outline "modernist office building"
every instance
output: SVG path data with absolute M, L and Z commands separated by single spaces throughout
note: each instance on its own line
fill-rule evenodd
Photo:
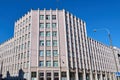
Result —
M 2 72 L 4 78 L 9 70 L 10 75 L 13 76 L 17 76 L 20 69 L 24 70 L 24 77 L 28 80 L 116 80 L 114 72 L 116 72 L 116 69 L 114 59 L 111 48 L 92 39 L 87 37 L 86 29 L 86 25 L 85 22 L 75 16 L 64 10 L 41 10 L 37 9 L 39 10 L 32 10 L 26 14 L 21 18 L 15 22 L 14 33 L 14 37 L 11 39 L 5 42 L 0 45 L 0 50 L 1 62 L 3 62 L 3 67 Z M 120 50 L 117 47 L 117 51 L 115 48 L 115 53 L 118 54 Z M 117 62 L 118 60 L 118 56 L 116 56 Z

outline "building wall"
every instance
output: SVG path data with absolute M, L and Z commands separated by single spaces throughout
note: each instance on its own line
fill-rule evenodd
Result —
M 116 79 L 115 76 L 116 68 L 115 59 L 113 54 L 115 54 L 116 57 L 116 49 L 113 53 L 113 51 L 110 47 L 103 44 L 97 41 L 92 39 L 93 38 L 88 38 L 89 48 L 90 55 L 91 61 L 92 71 L 95 73 L 99 74 L 103 74 L 103 78 L 105 78 L 105 76 L 110 79 Z
M 9 69 L 11 75 L 12 74 L 14 73 L 13 69 L 14 70 L 13 66 L 14 68 L 14 63 L 13 63 L 15 58 L 14 49 L 14 38 L 12 38 L 10 39 L 4 43 L 0 45 L 0 65 L 3 61 L 3 65 L 2 70 L 3 74 L 6 74 Z M 0 66 L 1 67 L 1 64 Z M 1 69 L 2 68 L 0 68 L 0 69 Z
M 42 79 L 44 78 L 45 80 L 51 78 L 52 80 L 55 78 L 61 80 L 87 80 L 104 80 L 103 78 L 107 79 L 108 78 L 111 80 L 115 77 L 114 73 L 116 70 L 114 59 L 111 48 L 101 43 L 90 38 L 87 38 L 86 23 L 82 20 L 78 18 L 70 13 L 64 10 L 41 10 L 37 9 L 39 10 L 32 10 L 26 14 L 21 18 L 15 22 L 14 34 L 13 38 L 0 45 L 0 53 L 1 59 L 3 62 L 3 77 L 5 77 L 8 70 L 12 76 L 17 76 L 20 69 L 21 69 L 25 72 L 24 77 L 29 80 L 30 80 L 32 76 L 32 79 Z M 114 51 L 117 63 L 119 67 L 119 59 L 118 55 L 120 52 L 119 48 L 115 48 Z

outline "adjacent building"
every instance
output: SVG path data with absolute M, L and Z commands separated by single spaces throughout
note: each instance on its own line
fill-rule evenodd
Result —
M 117 50 L 117 48 L 113 48 L 109 46 L 107 46 L 103 44 L 102 43 L 92 39 L 93 38 L 88 38 L 89 52 L 90 54 L 91 64 L 93 75 L 93 79 L 91 80 L 98 80 L 96 79 L 101 80 L 115 80 L 116 77 L 115 72 L 117 72 L 116 65 L 116 61 L 117 63 L 117 67 L 119 72 L 120 70 L 120 66 L 119 66 L 120 64 L 118 60 L 119 60 L 118 54 L 119 56 L 120 52 L 118 52 L 120 49 Z
M 92 39 L 87 37 L 86 27 L 86 23 L 82 20 L 78 18 L 70 13 L 64 10 L 49 10 L 43 9 L 45 10 L 41 10 L 37 9 L 39 10 L 32 10 L 26 14 L 21 18 L 15 22 L 14 33 L 14 37 L 11 39 L 5 42 L 0 45 L 0 56 L 1 64 L 3 61 L 3 66 L 2 71 L 3 77 L 6 77 L 7 72 L 9 71 L 10 75 L 13 76 L 18 76 L 18 73 L 21 68 L 24 72 L 24 77 L 28 80 L 114 80 L 116 79 L 115 75 L 116 69 L 115 62 L 112 51 L 111 47 L 105 45 Z M 120 58 L 117 56 L 120 56 L 120 49 L 118 48 L 114 48 L 114 51 L 118 67 L 119 69 Z

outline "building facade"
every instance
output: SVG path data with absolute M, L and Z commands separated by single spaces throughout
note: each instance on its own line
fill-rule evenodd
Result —
M 86 23 L 80 19 L 68 12 L 64 10 L 41 10 L 37 9 L 39 10 L 32 10 L 26 14 L 21 18 L 15 22 L 14 34 L 13 38 L 0 45 L 0 52 L 1 60 L 3 63 L 3 67 L 2 71 L 3 77 L 7 77 L 6 76 L 8 70 L 11 76 L 18 76 L 18 73 L 21 68 L 24 72 L 24 77 L 28 80 L 116 80 L 114 72 L 116 72 L 116 68 L 114 64 L 114 60 L 111 48 L 92 39 L 87 37 L 86 27 Z M 116 58 L 118 55 L 120 50 L 117 47 L 116 55 L 117 53 Z M 117 64 L 119 65 L 119 62 Z M 118 62 L 118 57 L 117 60 Z
M 89 48 L 90 55 L 91 61 L 92 70 L 93 74 L 93 80 L 98 80 L 96 79 L 101 80 L 115 80 L 116 76 L 115 78 L 115 72 L 117 72 L 116 65 L 116 61 L 117 63 L 118 72 L 119 70 L 120 72 L 119 68 L 120 70 L 119 64 L 120 66 L 118 59 L 119 61 L 119 56 L 118 56 L 120 53 L 119 51 L 120 49 L 116 50 L 118 49 L 116 48 L 111 49 L 111 47 L 105 45 L 97 41 L 92 39 L 93 38 L 88 38 Z M 114 57 L 115 55 L 115 59 Z

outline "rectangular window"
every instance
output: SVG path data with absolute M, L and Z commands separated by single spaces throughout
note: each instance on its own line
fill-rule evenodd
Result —
M 51 51 L 49 50 L 46 51 L 46 56 L 51 56 Z
M 23 59 L 23 53 L 21 53 L 21 59 Z
M 29 24 L 28 28 L 28 32 L 30 30 L 31 26 L 31 24 Z
M 52 20 L 56 20 L 56 15 L 52 15 Z
M 40 15 L 40 20 L 44 20 L 44 15 Z
M 29 16 L 29 21 L 31 21 L 31 16 Z
M 50 23 L 46 23 L 46 28 L 50 28 Z
M 42 50 L 39 51 L 39 56 L 44 56 L 44 51 Z
M 44 74 L 45 73 L 41 72 L 39 74 L 39 80 L 44 80 Z
M 30 41 L 28 41 L 28 49 L 30 46 Z
M 54 80 L 59 80 L 59 73 L 58 72 L 54 72 Z
M 42 67 L 44 66 L 44 62 L 43 61 L 39 61 L 39 66 Z
M 57 40 L 53 40 L 53 46 L 57 46 Z
M 54 67 L 58 67 L 58 61 L 53 61 L 53 65 Z
M 32 78 L 36 78 L 36 72 L 31 72 L 31 76 Z
M 28 40 L 30 37 L 30 31 L 28 34 Z
M 54 74 L 55 77 L 58 77 L 59 75 L 58 71 L 57 73 L 56 71 Z
M 46 20 L 50 20 L 50 15 L 46 15 Z
M 47 67 L 51 67 L 51 61 L 47 61 L 46 64 Z
M 58 51 L 57 50 L 53 50 L 53 56 L 58 56 Z
M 27 69 L 29 66 L 29 61 L 27 61 Z
M 26 68 L 26 62 L 24 62 L 24 68 Z
M 53 37 L 56 37 L 57 35 L 57 31 L 53 31 L 52 34 Z
M 27 34 L 25 34 L 25 41 L 27 38 Z
M 52 23 L 52 28 L 56 28 L 56 23 Z
M 51 75 L 51 73 L 49 71 L 47 74 L 47 77 L 50 77 Z
M 40 77 L 44 77 L 44 73 L 42 72 L 40 72 L 39 75 Z
M 46 46 L 50 46 L 50 40 L 46 40 Z
M 40 33 L 40 37 L 43 37 L 44 36 L 44 32 L 42 30 Z
M 24 58 L 26 58 L 26 52 L 24 52 Z
M 30 51 L 27 51 L 27 58 L 29 58 Z
M 50 37 L 50 31 L 47 31 L 46 34 L 47 37 Z
M 47 74 L 47 80 L 51 80 L 51 73 L 49 71 Z
M 44 46 L 44 40 L 40 40 L 40 46 Z
M 26 24 L 28 22 L 28 18 L 26 18 Z
M 40 23 L 40 28 L 44 28 L 44 24 L 42 23 Z

